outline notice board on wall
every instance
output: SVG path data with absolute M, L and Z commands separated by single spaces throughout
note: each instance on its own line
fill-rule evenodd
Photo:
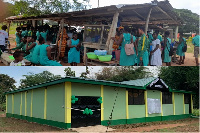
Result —
M 161 112 L 161 104 L 160 99 L 157 99 L 147 98 L 148 113 L 149 114 L 160 114 Z

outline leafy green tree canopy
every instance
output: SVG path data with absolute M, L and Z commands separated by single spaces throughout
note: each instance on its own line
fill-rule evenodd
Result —
M 184 33 L 197 32 L 199 29 L 199 18 L 200 16 L 198 14 L 194 13 L 190 10 L 186 9 L 175 9 L 175 11 L 180 17 L 184 22 L 184 25 L 182 25 L 179 27 L 179 31 Z
M 7 75 L 4 74 L 0 74 L 0 104 L 5 102 L 5 97 L 4 93 L 11 90 L 16 89 L 16 86 L 14 84 L 17 82 L 15 80 Z
M 33 16 L 44 14 L 57 13 L 62 13 L 67 12 L 70 10 L 80 10 L 85 9 L 89 7 L 89 0 L 19 0 L 21 1 L 16 0 L 12 0 L 14 3 L 13 13 L 16 15 Z
M 36 84 L 43 83 L 48 81 L 55 80 L 61 78 L 61 76 L 59 75 L 55 75 L 48 71 L 44 71 L 41 73 L 36 74 L 30 73 L 28 75 L 24 75 L 22 76 L 26 79 L 21 79 L 20 82 L 20 87 L 18 88 L 23 88 L 29 86 L 35 85 Z
M 72 71 L 70 67 L 69 67 L 64 70 L 64 71 L 66 75 L 66 76 L 70 76 L 75 77 L 75 71 Z
M 148 71 L 148 68 L 146 67 L 103 67 L 103 69 L 99 72 L 95 73 L 96 78 L 99 80 L 103 80 L 119 82 L 124 81 L 134 80 L 148 77 L 152 76 L 152 73 Z

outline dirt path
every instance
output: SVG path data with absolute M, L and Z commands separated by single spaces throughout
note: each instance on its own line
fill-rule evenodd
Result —
M 182 129 L 183 127 L 189 131 L 192 130 L 196 131 L 200 128 L 195 128 L 194 130 L 193 126 L 191 130 L 191 126 L 194 124 L 200 125 L 199 124 L 199 119 L 193 119 L 189 118 L 187 119 L 175 121 L 170 121 L 158 122 L 139 124 L 133 124 L 122 126 L 116 126 L 113 128 L 117 129 L 113 131 L 118 132 L 149 132 L 156 131 L 162 129 L 171 129 L 175 128 L 180 129 L 176 131 L 178 131 Z

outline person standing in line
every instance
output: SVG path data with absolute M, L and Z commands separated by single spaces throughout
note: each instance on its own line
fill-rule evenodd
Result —
M 178 65 L 184 64 L 185 56 L 185 52 L 183 52 L 183 49 L 185 45 L 186 41 L 185 37 L 184 39 L 183 37 L 183 33 L 180 33 L 180 36 L 179 41 L 178 43 L 177 41 L 178 45 L 177 49 L 176 54 L 180 56 L 180 59 L 178 64 L 180 64 Z
M 148 45 L 148 39 L 144 32 L 144 28 L 143 27 L 139 27 L 141 28 L 138 28 L 139 35 L 141 36 L 139 41 L 138 44 L 138 49 L 137 47 L 138 53 L 138 58 L 137 56 L 138 61 L 139 62 L 137 62 L 139 66 L 148 66 L 149 62 L 149 57 L 148 48 L 149 50 Z
M 135 60 L 137 56 L 136 53 L 131 55 L 127 55 L 125 50 L 125 46 L 126 44 L 130 44 L 133 43 L 133 38 L 131 34 L 130 35 L 130 31 L 129 27 L 125 26 L 123 32 L 123 34 L 121 34 L 119 40 L 117 40 L 119 41 L 115 40 L 117 45 L 119 45 L 120 46 L 121 44 L 120 59 L 120 66 L 132 66 L 136 64 Z M 137 52 L 137 47 L 136 50 Z M 134 47 L 136 47 L 135 45 Z
M 16 34 L 15 32 L 16 40 L 15 38 L 16 42 L 16 45 L 19 46 L 21 42 L 21 28 L 19 27 L 16 28 Z
M 171 56 L 169 55 L 170 51 L 170 49 L 171 39 L 169 38 L 170 32 L 168 31 L 165 32 L 164 43 L 164 61 L 166 64 L 166 66 L 171 66 Z
M 6 32 L 7 28 L 6 24 L 5 26 L 4 24 L 1 28 L 3 29 L 1 30 L 0 31 L 0 51 L 3 51 L 4 52 L 6 48 L 5 45 L 6 47 L 6 42 L 8 39 L 8 33 Z
M 199 56 L 200 47 L 199 46 L 200 42 L 200 38 L 199 31 L 195 34 L 197 35 L 193 38 L 192 42 L 194 46 L 194 55 L 196 63 L 196 66 L 199 66 L 198 56 Z
M 81 43 L 79 39 L 78 38 L 77 33 L 73 33 L 73 37 L 69 42 L 69 47 L 70 49 L 68 53 L 68 64 L 69 62 L 71 66 L 77 66 L 78 63 L 80 63 L 80 51 Z
M 160 45 L 160 41 L 161 40 L 157 39 L 158 34 L 155 32 L 153 35 L 154 41 L 153 39 L 152 44 L 151 59 L 151 66 L 162 66 L 161 49 L 160 48 L 161 43 Z

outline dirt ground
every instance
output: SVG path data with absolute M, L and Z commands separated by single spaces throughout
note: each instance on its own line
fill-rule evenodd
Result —
M 116 129 L 115 132 L 199 132 L 199 119 L 195 118 L 188 118 L 186 119 L 174 121 L 168 121 L 156 122 L 146 123 L 132 124 L 126 125 L 112 126 L 110 127 Z
M 108 132 L 199 132 L 199 119 L 195 118 L 188 118 L 186 119 L 174 121 L 166 121 L 158 122 L 144 123 L 134 124 L 124 125 L 110 126 Z M 105 132 L 107 131 L 107 127 L 100 125 L 88 127 L 73 128 L 71 129 L 65 130 L 54 127 L 39 124 L 35 123 L 31 123 L 24 120 L 20 120 L 12 118 L 7 118 L 5 117 L 5 113 L 1 112 L 0 113 L 0 132 Z

